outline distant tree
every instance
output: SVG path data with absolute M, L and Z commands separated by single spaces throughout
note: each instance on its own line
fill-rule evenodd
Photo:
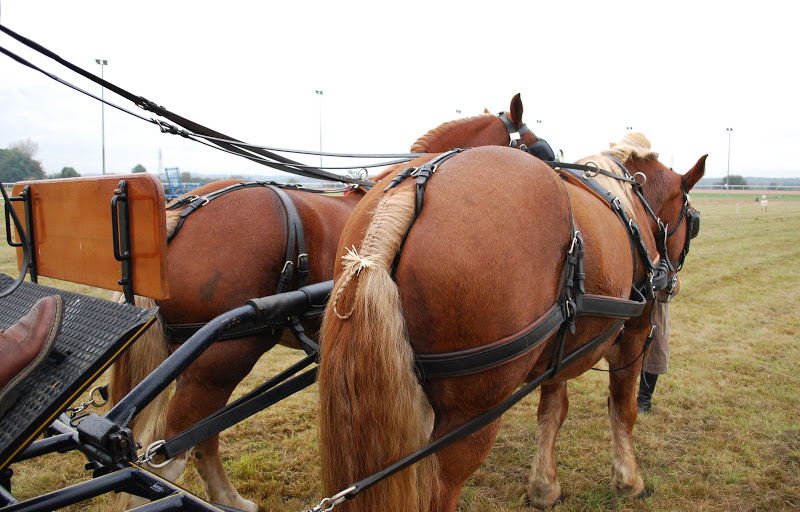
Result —
M 142 165 L 141 164 L 137 164 L 131 171 L 133 173 L 142 173 L 146 172 L 146 168 Z
M 180 174 L 180 178 L 182 183 L 192 182 L 192 177 L 191 173 L 187 172 L 181 172 Z
M 7 150 L 0 150 L 0 181 L 5 182 L 13 182 L 25 180 L 31 180 L 42 179 L 46 177 L 45 173 L 40 162 L 33 159 L 30 153 L 30 147 L 24 147 L 21 149 L 12 143 Z
M 27 139 L 16 141 L 9 144 L 8 149 L 17 150 L 26 155 L 32 159 L 35 157 L 38 152 L 39 147 L 37 143 L 28 137 Z
M 80 174 L 72 167 L 63 167 L 60 174 L 58 177 L 63 178 L 81 177 L 80 176 Z
M 744 186 L 748 184 L 746 180 L 743 176 L 739 175 L 730 175 L 730 186 Z M 717 184 L 720 185 L 725 185 L 728 181 L 728 176 L 724 176 Z

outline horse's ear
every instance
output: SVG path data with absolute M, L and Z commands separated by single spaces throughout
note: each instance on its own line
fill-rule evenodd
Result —
M 485 107 L 484 112 L 484 114 L 490 114 L 491 116 L 491 112 L 487 109 Z
M 520 93 L 518 93 L 511 99 L 510 111 L 509 111 L 511 119 L 512 124 L 517 128 L 522 127 L 522 122 L 523 106 Z
M 691 190 L 696 183 L 703 177 L 705 170 L 705 165 L 708 155 L 706 154 L 700 158 L 693 168 L 681 177 L 682 183 L 685 190 L 687 191 Z

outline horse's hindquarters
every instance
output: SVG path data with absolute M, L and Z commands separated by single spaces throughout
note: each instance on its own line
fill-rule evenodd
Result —
M 561 181 L 544 163 L 523 153 L 505 148 L 477 148 L 448 160 L 429 180 L 422 212 L 410 232 L 399 262 L 396 278 L 401 293 L 411 343 L 416 353 L 427 354 L 469 349 L 499 340 L 529 325 L 556 302 L 560 289 L 566 252 L 571 240 L 570 208 Z

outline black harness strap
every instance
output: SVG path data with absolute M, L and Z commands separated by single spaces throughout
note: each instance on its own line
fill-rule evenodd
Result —
M 316 355 L 310 355 L 234 402 L 221 409 L 189 428 L 167 440 L 156 452 L 168 459 L 173 458 L 188 449 L 293 394 L 307 387 L 316 381 L 317 371 L 315 367 L 295 377 L 292 377 L 316 361 Z
M 428 180 L 442 163 L 467 149 L 457 148 L 441 154 L 419 167 L 413 167 L 405 169 L 396 176 L 384 190 L 384 193 L 397 186 L 409 177 L 417 177 L 416 189 L 417 193 L 416 200 L 415 213 L 402 240 L 391 267 L 391 275 L 394 280 L 400 257 L 409 233 L 421 212 L 423 206 L 425 190 Z
M 398 472 L 432 454 L 480 430 L 499 418 L 513 406 L 554 375 L 554 368 L 550 368 L 520 389 L 496 407 L 458 427 L 414 453 L 379 472 L 349 486 L 350 490 L 343 495 L 344 499 L 351 499 L 380 481 Z M 563 365 L 569 365 L 609 339 L 612 335 L 622 327 L 624 320 L 620 318 L 611 328 L 568 355 L 563 360 Z
M 300 185 L 283 184 L 272 181 L 253 181 L 249 182 L 242 182 L 231 185 L 202 196 L 192 195 L 184 196 L 167 206 L 165 210 L 174 210 L 186 206 L 186 208 L 182 211 L 177 225 L 175 229 L 169 237 L 168 242 L 172 240 L 182 228 L 183 224 L 188 216 L 211 201 L 233 191 L 255 187 L 274 187 L 284 189 L 297 190 L 301 190 L 305 192 L 318 193 L 331 192 L 327 190 L 308 189 Z M 344 187 L 342 191 L 350 190 L 352 187 Z
M 298 254 L 297 258 L 298 282 L 298 288 L 306 285 L 308 276 L 309 269 L 308 264 L 308 254 L 306 253 L 302 222 L 295 206 L 289 195 L 279 188 L 273 185 L 267 185 L 267 187 L 274 192 L 282 202 L 287 218 L 287 225 L 288 237 L 286 257 L 286 261 L 279 280 L 278 288 L 276 293 L 282 293 L 288 290 L 290 285 L 293 273 L 295 244 L 296 242 Z
M 668 284 L 669 266 L 662 256 L 658 264 L 654 263 L 649 251 L 643 239 L 640 227 L 626 212 L 619 198 L 588 175 L 584 173 L 577 172 L 574 165 L 566 166 L 557 162 L 549 162 L 557 172 L 563 173 L 580 182 L 606 201 L 627 230 L 632 249 L 635 249 L 647 269 L 648 276 L 647 291 L 648 298 L 653 298 L 657 290 L 666 289 Z M 604 174 L 627 182 L 636 183 L 633 179 L 625 178 L 609 172 Z M 589 166 L 593 173 L 601 169 Z M 634 279 L 636 272 L 636 258 L 634 258 Z M 634 186 L 634 191 L 638 188 Z

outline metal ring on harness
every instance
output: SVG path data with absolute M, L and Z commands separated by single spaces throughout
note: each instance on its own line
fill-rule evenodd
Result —
M 103 398 L 101 390 L 105 386 L 99 385 L 91 389 L 89 393 L 89 399 L 92 404 L 96 407 L 100 407 L 104 405 L 108 402 L 108 398 Z M 100 400 L 95 399 L 94 396 L 95 392 L 97 392 L 101 395 L 99 396 Z
M 583 174 L 584 178 L 588 179 L 596 177 L 599 173 L 600 172 L 596 171 L 584 170 Z M 592 161 L 588 161 L 584 164 L 587 166 L 598 168 L 598 165 L 596 162 Z
M 636 172 L 632 177 L 632 178 L 634 182 L 637 186 L 642 187 L 646 184 L 647 180 L 647 177 L 641 172 Z M 641 183 L 635 179 L 637 176 L 641 176 L 642 179 Z
M 171 458 L 164 461 L 160 463 L 153 463 L 152 460 L 155 455 L 157 450 L 166 444 L 166 440 L 159 440 L 150 444 L 146 449 L 144 455 L 143 461 L 149 466 L 155 469 L 162 468 L 169 464 L 172 460 Z

